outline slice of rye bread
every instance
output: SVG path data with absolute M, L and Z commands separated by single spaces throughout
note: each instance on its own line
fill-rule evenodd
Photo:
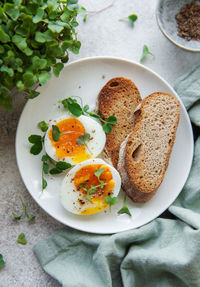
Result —
M 132 131 L 134 125 L 135 117 L 134 113 L 141 100 L 140 94 L 138 89 L 132 80 L 125 78 L 121 77 L 111 78 L 107 83 L 102 89 L 99 94 L 98 99 L 98 111 L 102 118 L 106 121 L 109 116 L 114 115 L 117 117 L 117 125 L 113 126 L 112 131 L 108 134 L 106 134 L 106 144 L 105 149 L 108 156 L 111 160 L 114 167 L 117 167 L 118 160 L 120 147 L 121 143 L 125 140 L 126 136 Z
M 162 92 L 155 92 L 145 98 L 142 102 L 140 110 L 137 111 L 136 122 L 132 132 L 130 134 L 122 144 L 120 151 L 120 158 L 118 168 L 122 178 L 122 185 L 124 190 L 134 202 L 144 203 L 150 200 L 156 192 L 163 180 L 169 161 L 170 156 L 175 139 L 175 135 L 179 120 L 180 108 L 180 103 L 170 94 Z

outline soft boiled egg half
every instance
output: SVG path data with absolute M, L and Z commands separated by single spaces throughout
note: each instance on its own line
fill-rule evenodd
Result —
M 57 119 L 51 121 L 51 124 L 46 134 L 44 143 L 46 152 L 53 160 L 58 161 L 66 161 L 71 164 L 74 165 L 86 160 L 97 157 L 102 151 L 105 145 L 106 137 L 101 125 L 96 121 L 86 116 L 81 116 L 77 118 L 72 116 L 64 116 Z M 86 134 L 86 133 L 90 135 L 90 139 L 87 145 L 78 145 L 77 140 L 80 136 Z M 58 141 L 53 141 L 52 130 L 53 125 L 57 126 L 62 134 L 61 135 Z
M 109 195 L 112 197 L 116 197 L 120 191 L 121 185 L 121 179 L 119 174 L 116 169 L 111 166 L 101 159 L 97 159 L 90 159 L 78 164 L 70 170 L 64 179 L 61 188 L 60 196 L 61 202 L 64 208 L 68 211 L 75 214 L 82 215 L 88 215 L 97 213 L 103 210 L 109 206 L 105 201 L 105 196 Z

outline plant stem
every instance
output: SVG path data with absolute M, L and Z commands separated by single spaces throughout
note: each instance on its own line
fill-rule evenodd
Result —
M 98 10 L 92 10 L 94 11 L 90 10 L 92 11 L 87 11 L 87 14 L 97 14 L 102 12 L 110 8 L 114 5 L 117 0 L 113 0 L 110 4 Z

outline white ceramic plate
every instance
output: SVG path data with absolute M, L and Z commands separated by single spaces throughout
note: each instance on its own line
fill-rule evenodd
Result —
M 97 96 L 100 90 L 107 81 L 113 77 L 122 76 L 132 79 L 138 87 L 143 98 L 155 91 L 162 91 L 171 93 L 180 100 L 173 89 L 159 76 L 142 65 L 123 59 L 107 57 L 96 57 L 80 60 L 67 65 L 60 75 L 59 79 L 54 77 L 48 82 L 46 86 L 39 88 L 41 95 L 33 100 L 29 100 L 22 113 L 18 126 L 16 138 L 16 153 L 18 166 L 23 180 L 28 190 L 36 202 L 50 215 L 64 224 L 79 230 L 95 233 L 114 233 L 138 227 L 144 225 L 158 216 L 167 209 L 179 194 L 188 176 L 192 162 L 193 152 L 193 136 L 190 121 L 187 113 L 182 103 L 181 106 L 180 120 L 176 135 L 176 139 L 170 159 L 169 165 L 163 181 L 158 191 L 151 201 L 145 204 L 135 204 L 130 200 L 126 201 L 132 214 L 132 218 L 125 214 L 118 216 L 117 211 L 122 207 L 123 191 L 120 192 L 119 201 L 112 209 L 111 213 L 104 211 L 96 215 L 84 216 L 73 215 L 65 210 L 62 206 L 59 200 L 59 195 L 60 185 L 64 175 L 61 175 L 47 178 L 48 186 L 41 195 L 41 155 L 35 156 L 29 153 L 30 146 L 27 139 L 30 134 L 40 134 L 41 132 L 37 127 L 37 123 L 42 120 L 47 120 L 59 117 L 63 112 L 62 108 L 58 108 L 58 101 L 67 97 L 76 96 L 82 97 L 84 104 L 89 104 L 91 108 L 95 108 Z

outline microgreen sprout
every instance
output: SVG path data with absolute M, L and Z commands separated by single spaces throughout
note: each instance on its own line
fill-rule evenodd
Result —
M 4 255 L 0 254 L 0 269 L 4 267 L 5 266 L 5 262 L 3 258 L 3 256 Z
M 110 195 L 106 195 L 105 197 L 105 201 L 108 205 L 109 203 L 110 209 L 110 213 L 111 211 L 111 206 L 112 206 L 118 202 L 118 197 L 111 197 Z
M 58 142 L 61 136 L 61 135 L 66 134 L 75 133 L 79 133 L 75 131 L 70 131 L 62 132 L 60 131 L 58 126 L 54 125 L 52 125 L 52 137 L 55 142 Z
M 69 97 L 61 101 L 61 102 L 66 110 L 67 109 L 72 114 L 77 117 L 81 116 L 82 115 L 89 115 L 89 116 L 97 119 L 104 123 L 102 127 L 105 133 L 110 133 L 112 129 L 113 125 L 115 125 L 117 122 L 117 118 L 113 115 L 109 116 L 107 120 L 102 119 L 99 115 L 95 113 L 89 112 L 89 107 L 88 105 L 82 106 L 78 104 L 77 100 Z
M 79 191 L 82 187 L 84 189 L 82 190 L 86 192 L 86 199 L 90 201 L 91 201 L 91 199 L 90 195 L 94 194 L 100 191 L 97 189 L 99 188 L 103 190 L 105 187 L 106 184 L 103 179 L 102 181 L 100 178 L 101 174 L 106 170 L 103 168 L 99 169 L 94 172 L 94 175 L 99 179 L 97 180 L 101 183 L 97 185 L 96 186 L 92 185 L 91 186 L 88 190 L 88 184 L 85 182 L 79 184 L 78 189 Z
M 76 144 L 80 146 L 85 145 L 85 146 L 90 154 L 92 154 L 92 153 L 89 148 L 88 145 L 89 142 L 91 138 L 90 139 L 90 135 L 89 133 L 85 133 L 85 134 L 79 136 L 77 140 L 76 139 Z
M 28 213 L 27 206 L 22 195 L 20 194 L 19 193 L 19 197 L 21 201 L 23 209 L 21 214 L 19 215 L 18 215 L 14 213 L 12 213 L 12 215 L 16 220 L 20 220 L 22 217 L 24 213 L 25 215 L 29 220 L 32 220 L 36 217 L 33 215 L 29 215 Z
M 32 145 L 30 149 L 30 153 L 35 154 L 33 155 L 38 155 L 42 150 L 44 139 L 42 136 L 38 135 L 32 135 L 28 137 L 28 140 Z
M 17 239 L 17 241 L 19 244 L 26 245 L 27 243 L 27 241 L 24 233 L 23 233 L 19 234 L 19 235 Z
M 46 174 L 50 173 L 52 175 L 59 174 L 63 172 L 65 170 L 71 167 L 71 164 L 66 162 L 61 161 L 57 162 L 57 163 L 53 160 L 46 154 L 44 156 L 43 154 L 41 161 L 42 159 L 42 192 L 47 186 L 47 182 L 45 178 L 44 179 L 44 174 L 48 175 Z M 52 167 L 50 170 L 50 166 Z
M 42 132 L 46 132 L 48 128 L 49 125 L 47 125 L 49 124 L 44 121 L 42 121 L 38 123 L 38 127 L 40 128 Z
M 136 14 L 132 14 L 127 17 L 121 19 L 118 21 L 128 21 L 132 28 L 133 26 L 134 28 L 134 24 L 138 17 Z
M 150 52 L 148 47 L 146 46 L 148 45 L 144 45 L 142 55 L 140 61 L 141 62 L 143 62 L 146 58 L 149 53 L 151 55 L 154 56 L 154 54 Z
M 126 204 L 126 195 L 124 195 L 123 207 L 118 211 L 118 214 L 128 214 L 129 216 L 133 216 L 132 215 L 128 208 Z

